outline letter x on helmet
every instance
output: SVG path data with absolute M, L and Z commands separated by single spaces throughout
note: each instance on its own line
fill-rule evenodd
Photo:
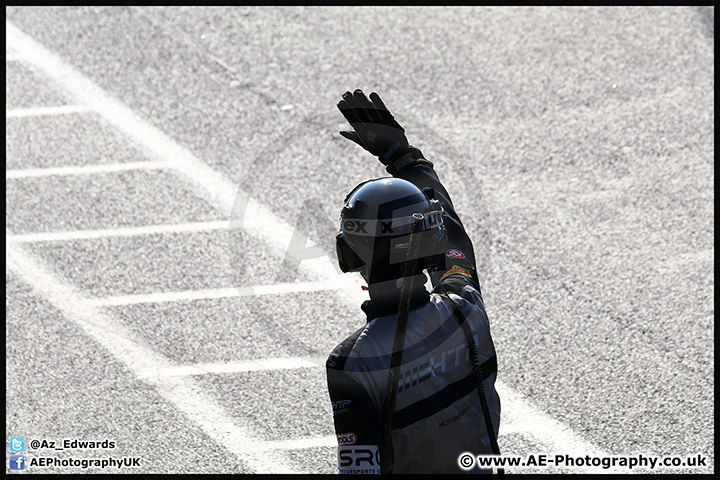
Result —
M 414 275 L 434 266 L 444 268 L 444 254 L 447 244 L 447 237 L 443 221 L 443 210 L 438 201 L 427 196 L 414 184 L 399 178 L 380 178 L 359 183 L 346 197 L 340 216 L 340 229 L 336 236 L 336 247 L 339 265 L 343 272 L 360 272 L 369 284 L 402 277 L 405 273 L 405 262 L 410 259 L 408 253 L 413 214 L 418 213 L 424 215 L 420 235 L 420 244 Z

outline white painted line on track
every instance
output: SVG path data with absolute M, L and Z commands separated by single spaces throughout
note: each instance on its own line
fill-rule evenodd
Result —
M 168 292 L 157 292 L 146 294 L 123 295 L 90 299 L 90 303 L 97 307 L 106 307 L 150 303 L 162 303 L 214 299 L 257 296 L 333 290 L 340 288 L 334 282 L 324 281 L 310 281 L 253 286 L 195 290 Z
M 39 69 L 82 104 L 89 105 L 109 123 L 152 152 L 159 158 L 169 160 L 197 189 L 198 193 L 216 205 L 223 214 L 231 215 L 233 208 L 242 208 L 245 212 L 242 225 L 244 231 L 264 241 L 269 250 L 287 252 L 292 236 L 293 226 L 276 216 L 271 210 L 249 197 L 249 193 L 240 191 L 229 179 L 197 158 L 187 149 L 178 144 L 155 127 L 139 117 L 130 109 L 111 97 L 72 67 L 64 63 L 56 56 L 18 30 L 11 22 L 7 21 L 7 43 L 19 52 L 25 60 Z M 505 416 L 511 416 L 510 422 L 530 426 L 533 435 L 541 444 L 552 447 L 558 452 L 574 455 L 586 455 L 592 452 L 600 456 L 608 455 L 546 414 L 530 405 L 525 399 L 503 383 L 498 381 L 498 390 L 501 394 Z M 327 261 L 309 260 L 302 263 L 301 269 L 316 280 L 332 280 L 340 287 L 349 303 L 356 308 L 368 296 L 360 291 L 359 276 L 341 275 Z M 240 226 L 230 222 L 231 228 Z
M 584 440 L 572 430 L 538 409 L 519 394 L 498 380 L 495 385 L 500 397 L 503 412 L 510 410 L 512 412 L 509 416 L 507 428 L 501 420 L 500 433 L 521 433 L 530 435 L 548 450 L 539 453 L 555 453 L 582 456 L 587 455 L 601 457 L 609 457 L 609 453 Z M 578 470 L 587 473 L 608 473 L 608 470 L 600 468 L 596 469 L 584 468 Z
M 18 29 L 11 22 L 6 20 L 6 32 L 7 44 L 17 51 L 23 60 L 45 75 L 58 86 L 74 98 L 77 103 L 97 112 L 108 124 L 113 126 L 160 159 L 169 161 L 185 175 L 193 184 L 201 189 L 204 197 L 208 198 L 225 214 L 229 214 L 238 188 L 225 177 L 194 156 L 191 152 L 168 137 L 157 128 L 141 118 L 125 105 L 113 98 L 78 71 Z
M 188 377 L 161 375 L 160 373 L 172 367 L 171 362 L 152 350 L 132 340 L 134 336 L 121 327 L 121 322 L 95 307 L 71 287 L 59 282 L 39 264 L 34 261 L 17 245 L 6 245 L 6 266 L 63 313 L 65 317 L 82 329 L 88 336 L 101 345 L 138 378 L 152 386 L 166 400 L 200 427 L 208 436 L 234 454 L 254 471 L 266 473 L 299 473 L 281 457 L 267 452 L 268 445 L 257 441 L 258 435 L 248 426 L 239 423 L 240 419 L 227 414 L 211 395 L 206 394 L 206 389 Z
M 24 234 L 13 234 L 5 236 L 8 242 L 15 243 L 58 242 L 76 240 L 87 240 L 103 238 L 138 236 L 143 235 L 202 232 L 217 230 L 228 230 L 229 221 L 210 221 L 208 222 L 200 222 L 180 224 L 169 224 L 132 227 L 125 227 L 106 229 L 51 232 L 43 232 Z
M 496 387 L 500 395 L 504 410 L 511 410 L 513 415 L 501 425 L 501 435 L 516 434 L 529 435 L 548 450 L 533 452 L 543 454 L 571 454 L 588 455 L 592 457 L 608 457 L 607 453 L 582 439 L 570 429 L 545 414 L 509 388 L 500 381 L 496 381 Z M 157 373 L 169 376 L 196 376 L 208 374 L 227 374 L 274 370 L 289 370 L 301 368 L 325 368 L 323 358 L 284 357 L 219 363 L 208 363 L 165 368 Z M 293 439 L 265 444 L 261 448 L 274 449 L 286 449 L 307 448 L 311 446 L 336 447 L 336 440 L 334 436 L 309 439 Z M 578 470 L 587 473 L 609 473 L 608 469 L 583 468 Z M 610 469 L 612 473 L 622 471 Z
M 161 375 L 174 376 L 202 375 L 207 374 L 222 374 L 251 372 L 273 370 L 284 370 L 324 366 L 324 362 L 319 363 L 319 359 L 311 360 L 300 357 L 286 357 L 284 358 L 269 358 L 222 363 L 210 363 L 173 367 L 167 368 L 159 372 Z
M 338 442 L 336 435 L 330 435 L 330 436 L 307 438 L 301 437 L 264 443 L 261 447 L 267 450 L 290 450 L 321 447 L 337 447 Z
M 17 118 L 41 116 L 46 116 L 63 115 L 77 113 L 85 113 L 93 110 L 85 105 L 62 105 L 64 106 L 43 107 L 25 108 L 21 108 L 6 110 L 6 119 L 11 118 Z
M 23 169 L 6 170 L 6 179 L 12 179 L 29 178 L 53 176 L 69 176 L 121 172 L 135 170 L 144 170 L 170 168 L 167 162 L 163 161 L 144 161 L 140 162 L 133 162 L 110 164 L 87 165 Z
M 504 410 L 510 408 L 514 414 L 501 425 L 502 435 L 515 434 L 529 435 L 546 447 L 546 451 L 534 453 L 552 454 L 556 453 L 581 452 L 585 455 L 601 457 L 609 455 L 593 445 L 585 441 L 568 428 L 543 413 L 498 380 L 496 386 L 502 400 Z M 274 370 L 289 370 L 303 368 L 325 368 L 324 358 L 284 357 L 286 358 L 270 358 L 220 363 L 209 363 L 171 367 L 161 370 L 159 375 L 176 376 L 196 376 L 208 374 L 227 374 Z M 275 449 L 292 448 L 308 448 L 308 442 L 320 446 L 331 447 L 336 445 L 336 439 L 332 437 L 320 437 L 315 439 L 289 440 L 262 447 Z M 581 470 L 588 473 L 602 473 L 608 470 L 600 468 L 596 470 L 585 468 Z M 531 417 L 533 422 L 523 421 Z
M 188 150 L 180 145 L 157 128 L 141 118 L 125 105 L 111 97 L 73 67 L 64 63 L 60 58 L 17 29 L 11 22 L 6 21 L 6 31 L 7 43 L 21 55 L 24 60 L 43 73 L 59 87 L 72 96 L 80 104 L 89 106 L 109 124 L 114 126 L 157 158 L 167 162 L 195 188 L 196 193 L 210 202 L 219 209 L 223 216 L 234 219 L 233 209 L 243 208 L 244 212 L 242 230 L 263 241 L 270 251 L 287 252 L 292 239 L 293 227 L 246 193 L 238 190 L 237 186 L 223 174 L 214 170 Z M 302 262 L 301 270 L 316 280 L 334 279 L 354 302 L 362 302 L 368 296 L 360 290 L 360 276 L 342 275 L 329 264 L 311 260 Z M 230 223 L 230 228 L 239 227 L 233 219 Z

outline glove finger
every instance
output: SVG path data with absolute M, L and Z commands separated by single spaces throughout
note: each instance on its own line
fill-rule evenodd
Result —
M 357 102 L 358 106 L 363 110 L 363 114 L 367 116 L 368 122 L 372 123 L 381 121 L 382 117 L 376 110 L 375 106 L 366 96 L 362 90 L 358 89 L 353 92 L 353 97 Z
M 354 124 L 358 123 L 363 124 L 362 120 L 360 118 L 357 114 L 357 109 L 350 105 L 346 99 L 342 99 L 337 105 L 338 108 L 349 123 Z
M 372 92 L 370 95 L 370 100 L 373 104 L 375 109 L 380 115 L 382 119 L 389 119 L 393 117 L 389 110 L 376 92 Z
M 367 115 L 365 115 L 364 111 L 351 96 L 342 100 L 338 104 L 338 106 L 348 122 L 351 123 L 357 123 L 363 126 L 368 120 Z
M 355 114 L 360 122 L 364 123 L 368 123 L 372 122 L 372 118 L 368 115 L 366 107 L 362 102 L 361 96 L 365 97 L 360 90 L 356 90 L 351 95 L 348 91 L 343 96 L 343 100 L 353 109 Z
M 365 146 L 362 142 L 358 134 L 354 132 L 346 131 L 339 131 L 340 135 L 356 143 L 362 147 L 365 148 Z
M 356 109 L 360 109 L 361 105 L 360 104 L 356 98 L 354 93 L 347 91 L 342 96 L 342 100 L 340 101 L 344 101 L 350 108 Z

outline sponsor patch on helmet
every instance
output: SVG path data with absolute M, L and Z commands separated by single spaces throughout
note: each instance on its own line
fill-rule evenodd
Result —
M 446 256 L 452 258 L 458 258 L 460 259 L 465 258 L 465 254 L 461 251 L 456 249 L 450 249 L 446 251 Z
M 347 220 L 343 222 L 343 229 L 348 232 L 364 233 L 368 233 L 366 229 L 367 221 L 353 220 Z

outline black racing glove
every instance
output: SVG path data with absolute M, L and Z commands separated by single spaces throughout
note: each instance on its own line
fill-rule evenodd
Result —
M 378 158 L 390 173 L 395 173 L 404 166 L 405 161 L 422 158 L 420 150 L 409 145 L 403 129 L 394 118 L 380 98 L 378 94 L 373 92 L 368 99 L 361 90 L 357 89 L 352 93 L 348 91 L 342 95 L 342 99 L 337 105 L 343 115 L 355 131 L 340 131 L 341 135 L 356 143 Z M 402 157 L 403 161 L 399 162 Z

